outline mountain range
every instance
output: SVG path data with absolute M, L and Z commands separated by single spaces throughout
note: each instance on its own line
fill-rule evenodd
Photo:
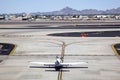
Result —
M 30 14 L 35 15 L 87 15 L 100 14 L 120 14 L 120 7 L 119 7 L 115 9 L 109 9 L 104 11 L 104 10 L 90 9 L 78 10 L 68 7 L 66 7 L 62 9 L 57 11 L 47 12 L 35 12 Z

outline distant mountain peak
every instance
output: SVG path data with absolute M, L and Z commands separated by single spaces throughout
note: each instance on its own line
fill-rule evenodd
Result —
M 74 9 L 67 6 L 67 7 L 64 8 L 59 11 L 61 13 L 66 15 L 69 14 L 78 14 L 79 12 L 79 11 Z
M 61 10 L 61 11 L 68 10 L 73 10 L 73 8 L 71 8 L 67 6 L 68 7 L 66 7 L 62 9 Z
M 59 11 L 78 11 L 75 9 L 71 8 L 67 6 L 67 7 L 64 8 Z

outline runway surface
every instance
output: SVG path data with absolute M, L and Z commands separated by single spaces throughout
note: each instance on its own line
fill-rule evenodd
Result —
M 117 35 L 117 37 L 76 37 L 48 36 L 48 34 L 58 33 L 73 32 L 81 32 L 102 31 L 119 31 L 120 29 L 120 28 L 115 28 L 109 29 L 111 28 L 100 29 L 94 28 L 96 29 L 0 29 L 0 43 L 12 43 L 17 45 L 17 46 L 13 55 L 7 56 L 0 56 L 0 79 L 3 80 L 118 80 L 120 79 L 119 74 L 120 76 L 120 60 L 119 56 L 116 56 L 111 46 L 114 44 L 120 43 L 120 39 Z M 64 57 L 64 62 L 79 62 L 83 61 L 88 62 L 88 69 L 66 69 L 70 71 L 68 72 L 51 72 L 45 70 L 51 70 L 49 69 L 38 69 L 29 68 L 29 62 L 31 61 L 50 62 L 54 62 L 56 57 L 56 55 Z M 21 28 L 27 27 L 29 26 L 23 25 L 4 25 L 0 25 L 0 28 L 20 27 Z
M 3 27 L 4 25 L 1 27 L 0 28 L 1 29 L 116 29 L 120 28 L 120 25 L 106 25 L 108 26 L 102 25 L 104 26 L 100 25 L 31 25 L 23 27 L 19 26 L 19 27 L 10 26 L 12 27 Z

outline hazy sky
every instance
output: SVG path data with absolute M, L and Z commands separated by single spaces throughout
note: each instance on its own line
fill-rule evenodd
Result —
M 0 13 L 13 13 L 28 12 L 26 13 L 35 12 L 47 12 L 52 11 L 59 10 L 67 6 L 78 10 L 89 9 L 93 9 L 104 10 L 114 8 L 120 7 L 120 0 L 0 0 Z

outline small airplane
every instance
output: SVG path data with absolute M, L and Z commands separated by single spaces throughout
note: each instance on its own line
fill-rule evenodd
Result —
M 74 62 L 74 63 L 64 63 L 64 62 L 62 62 L 62 58 L 56 57 L 56 61 L 54 63 L 46 63 L 46 62 L 30 62 L 30 64 L 32 64 L 32 65 L 30 65 L 30 68 L 55 68 L 55 71 L 60 71 L 61 69 L 63 69 L 63 68 L 88 68 L 89 67 L 75 66 L 75 65 L 88 64 L 88 62 Z M 34 64 L 34 65 L 33 65 Z M 42 65 L 42 66 L 41 66 Z

